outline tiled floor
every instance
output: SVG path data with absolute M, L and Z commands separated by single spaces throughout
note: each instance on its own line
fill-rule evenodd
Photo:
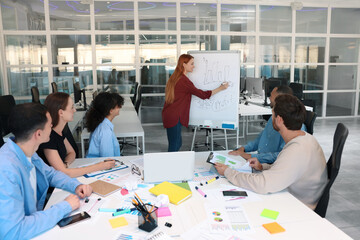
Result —
M 360 163 L 360 119 L 346 119 L 316 120 L 314 130 L 314 135 L 322 146 L 327 160 L 332 152 L 333 136 L 337 123 L 342 121 L 349 129 L 349 135 L 345 145 L 342 157 L 342 162 L 339 174 L 331 190 L 330 201 L 326 217 L 330 221 L 354 239 L 360 239 Z M 145 126 L 146 152 L 160 152 L 167 151 L 167 139 L 165 129 L 161 126 Z M 183 145 L 181 150 L 185 151 L 190 149 L 193 133 L 190 129 L 183 128 Z M 203 130 L 197 133 L 196 141 L 205 142 L 205 131 Z M 127 146 L 124 150 L 124 155 L 133 155 L 135 152 L 135 147 Z M 229 148 L 235 148 L 235 140 L 229 140 Z M 251 130 L 261 131 L 260 124 L 256 124 Z M 203 146 L 195 150 L 198 151 L 208 151 Z M 250 139 L 255 138 L 256 134 L 248 138 Z M 219 139 L 218 143 L 223 144 Z M 240 144 L 244 143 L 243 139 Z

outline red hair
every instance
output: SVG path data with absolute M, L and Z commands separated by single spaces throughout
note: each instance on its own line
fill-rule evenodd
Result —
M 188 54 L 182 54 L 179 58 L 176 68 L 174 72 L 170 77 L 166 85 L 165 94 L 165 102 L 169 104 L 173 103 L 175 98 L 175 95 L 174 90 L 177 83 L 181 76 L 184 74 L 184 70 L 185 70 L 183 65 L 184 63 L 187 64 L 190 60 L 194 58 L 194 57 Z

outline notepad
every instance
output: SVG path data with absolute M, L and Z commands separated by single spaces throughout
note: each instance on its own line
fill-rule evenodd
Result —
M 283 232 L 285 232 L 285 229 L 276 222 L 272 222 L 274 223 L 263 224 L 262 226 L 268 231 L 269 231 L 269 233 L 273 234 Z
M 163 194 L 168 195 L 169 199 L 170 202 L 176 205 L 180 204 L 181 203 L 192 196 L 192 192 L 188 190 L 178 186 L 172 183 L 166 181 L 148 190 L 152 193 L 157 196 L 161 194 Z
M 112 228 L 117 228 L 119 227 L 128 225 L 128 224 L 127 220 L 123 217 L 119 217 L 117 218 L 109 219 L 110 225 L 111 223 Z
M 101 196 L 105 197 L 121 189 L 122 188 L 118 186 L 101 180 L 98 180 L 94 182 L 90 184 L 89 184 L 92 188 L 94 193 L 95 193 Z
M 262 217 L 270 218 L 271 219 L 276 220 L 279 214 L 279 212 L 277 211 L 266 209 L 264 209 L 261 214 Z
M 160 207 L 162 208 L 158 208 L 156 211 L 157 218 L 158 217 L 165 217 L 170 216 L 172 215 L 170 209 L 167 207 Z

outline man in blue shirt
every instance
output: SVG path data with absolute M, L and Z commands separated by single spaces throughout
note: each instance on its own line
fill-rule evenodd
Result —
M 257 158 L 260 163 L 265 163 L 272 164 L 276 159 L 278 155 L 284 147 L 285 143 L 283 139 L 279 133 L 273 127 L 272 121 L 272 117 L 270 117 L 264 129 L 258 136 L 255 140 L 248 143 L 244 146 L 229 152 L 230 155 L 239 155 L 247 160 L 251 158 Z M 281 94 L 294 94 L 291 88 L 287 86 L 282 85 L 274 88 L 270 96 L 270 106 L 273 107 L 274 101 L 277 96 Z M 304 124 L 300 130 L 305 130 Z M 256 153 L 250 154 L 247 152 L 258 152 Z
M 61 172 L 57 171 L 46 165 L 36 152 L 40 144 L 49 141 L 51 129 L 51 118 L 44 105 L 32 103 L 27 103 L 16 106 L 10 115 L 9 120 L 9 126 L 15 137 L 2 146 L 0 152 L 0 239 L 30 239 L 54 227 L 58 222 L 72 211 L 78 208 L 80 204 L 79 199 L 88 196 L 93 192 L 89 185 L 84 185 Z M 42 211 L 49 186 L 60 188 L 76 194 L 76 195 L 71 194 L 63 201 L 54 205 L 49 209 Z

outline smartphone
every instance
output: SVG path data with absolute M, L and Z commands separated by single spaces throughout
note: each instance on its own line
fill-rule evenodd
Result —
M 248 196 L 246 192 L 247 191 L 223 191 L 223 196 L 229 196 L 238 197 L 242 197 L 240 196 L 244 197 Z
M 77 223 L 83 220 L 89 219 L 92 217 L 86 212 L 83 212 L 70 216 L 64 218 L 57 223 L 60 227 L 65 227 L 75 223 Z

